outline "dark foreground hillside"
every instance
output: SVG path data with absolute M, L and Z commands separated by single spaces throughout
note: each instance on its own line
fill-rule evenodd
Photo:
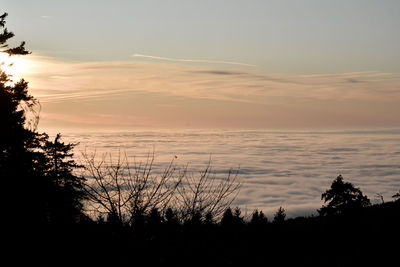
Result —
M 69 226 L 40 229 L 31 229 L 23 239 L 28 241 L 17 246 L 26 257 L 16 258 L 15 263 L 26 261 L 44 266 L 141 266 L 145 265 L 160 266 L 281 266 L 397 266 L 400 235 L 400 201 L 367 207 L 347 215 L 290 219 L 280 223 L 258 222 L 245 222 L 236 220 L 226 221 L 222 224 L 193 222 L 182 225 L 174 222 L 148 222 L 139 227 L 118 227 L 109 223 L 88 221 Z

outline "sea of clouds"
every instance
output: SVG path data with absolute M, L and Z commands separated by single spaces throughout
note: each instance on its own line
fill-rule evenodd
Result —
M 387 202 L 400 188 L 400 130 L 372 131 L 273 131 L 250 130 L 134 130 L 136 131 L 113 133 L 64 133 L 64 141 L 79 143 L 74 152 L 79 160 L 82 151 L 96 152 L 99 157 L 104 153 L 109 153 L 115 159 L 120 152 L 126 154 L 131 161 L 145 161 L 149 154 L 155 153 L 155 172 L 160 172 L 173 160 L 178 167 L 188 165 L 188 170 L 195 175 L 205 168 L 211 156 L 213 171 L 221 178 L 225 177 L 230 169 L 239 171 L 239 177 L 242 183 L 240 191 L 234 203 L 249 213 L 256 208 L 262 209 L 269 217 L 282 205 L 289 216 L 306 216 L 314 213 L 322 206 L 321 195 L 338 175 L 342 174 L 345 180 L 360 188 L 374 202 L 380 201 L 376 194 L 381 194 Z

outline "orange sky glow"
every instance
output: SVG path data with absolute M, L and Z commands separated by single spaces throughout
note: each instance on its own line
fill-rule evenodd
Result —
M 292 128 L 395 127 L 400 124 L 399 116 L 400 112 L 400 74 L 372 71 L 344 73 L 302 75 L 270 73 L 266 74 L 251 67 L 213 64 L 203 65 L 174 62 L 114 61 L 91 62 L 63 61 L 34 54 L 26 57 L 17 59 L 13 73 L 15 77 L 24 77 L 30 84 L 31 93 L 38 98 L 42 106 L 40 127 L 45 127 L 93 129 L 119 129 L 143 127 L 218 128 Z

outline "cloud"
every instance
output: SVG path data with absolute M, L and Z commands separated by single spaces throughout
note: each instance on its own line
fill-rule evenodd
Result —
M 95 62 L 77 62 L 61 61 L 50 58 L 30 56 L 25 78 L 29 81 L 32 92 L 44 106 L 66 107 L 72 103 L 91 103 L 89 108 L 97 110 L 102 107 L 110 112 L 135 113 L 141 117 L 151 117 L 154 122 L 171 123 L 175 125 L 220 125 L 242 127 L 284 127 L 347 126 L 358 127 L 399 125 L 400 75 L 396 73 L 366 72 L 308 75 L 268 74 L 254 70 L 244 70 L 233 67 L 216 67 L 180 64 L 176 62 L 139 62 L 135 61 Z M 124 106 L 113 104 L 124 102 Z
M 101 132 L 83 136 L 74 133 L 67 137 L 73 137 L 72 142 L 80 141 L 77 151 L 87 147 L 96 148 L 98 152 L 105 151 L 118 155 L 120 147 L 125 150 L 128 156 L 144 157 L 155 148 L 156 152 L 156 173 L 160 173 L 174 155 L 178 156 L 175 162 L 178 166 L 184 166 L 189 163 L 188 170 L 195 175 L 203 170 L 208 161 L 210 153 L 212 153 L 212 171 L 219 178 L 226 177 L 228 168 L 240 165 L 239 176 L 242 186 L 233 206 L 240 205 L 243 211 L 251 212 L 257 208 L 263 210 L 266 215 L 272 216 L 280 206 L 284 207 L 289 217 L 309 215 L 322 206 L 321 194 L 327 190 L 340 171 L 346 182 L 351 182 L 372 200 L 377 193 L 382 193 L 387 201 L 398 189 L 400 184 L 399 169 L 399 155 L 394 154 L 398 149 L 399 138 L 390 132 L 380 133 L 341 131 L 328 133 L 313 131 L 286 131 L 254 130 L 178 130 L 174 129 L 164 130 L 135 129 L 134 131 L 107 133 Z M 335 155 L 341 155 L 346 159 L 334 167 L 327 164 Z M 331 146 L 346 147 L 358 147 L 359 150 L 340 151 L 328 150 Z M 291 171 L 295 176 L 285 177 L 276 177 L 275 174 L 283 170 Z M 106 117 L 115 120 L 107 114 L 93 114 L 96 120 Z M 291 148 L 286 151 L 279 151 L 275 149 L 284 146 Z M 260 147 L 259 143 L 269 143 L 270 147 Z M 327 155 L 320 155 L 318 151 L 331 151 Z M 377 157 L 374 152 L 383 152 Z M 298 155 L 299 150 L 306 154 Z M 315 175 L 309 176 L 310 171 Z M 132 118 L 125 118 L 127 122 Z
M 41 18 L 46 20 L 53 19 L 53 16 L 47 15 L 42 15 Z
M 34 72 L 27 73 L 28 78 L 43 91 L 50 92 L 43 95 L 43 101 L 50 101 L 74 98 L 79 99 L 89 97 L 103 96 L 109 94 L 118 94 L 130 91 L 139 91 L 158 92 L 187 97 L 246 102 L 257 104 L 264 104 L 270 102 L 272 97 L 274 102 L 290 98 L 324 100 L 389 100 L 388 96 L 400 98 L 400 76 L 396 74 L 372 72 L 312 75 L 287 75 L 279 74 L 267 75 L 256 72 L 246 72 L 229 69 L 213 69 L 169 63 L 135 62 L 63 62 L 41 57 L 38 57 L 31 61 L 37 61 Z
M 149 55 L 137 54 L 133 54 L 132 57 L 143 58 L 159 60 L 164 61 L 183 62 L 198 63 L 206 63 L 217 64 L 234 65 L 251 67 L 255 67 L 256 65 L 239 62 L 225 61 L 211 60 L 205 59 L 207 60 L 193 59 L 179 59 L 175 58 L 163 57 Z
M 219 70 L 200 70 L 198 71 L 194 71 L 190 73 L 201 74 L 205 74 L 220 75 L 224 76 L 237 75 L 244 75 L 248 73 L 235 71 Z
M 361 82 L 353 78 L 348 78 L 346 81 L 349 83 L 356 83 Z

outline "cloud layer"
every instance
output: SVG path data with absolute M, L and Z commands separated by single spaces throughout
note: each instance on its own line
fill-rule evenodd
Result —
M 218 177 L 225 178 L 230 168 L 239 171 L 239 176 L 242 186 L 234 205 L 239 205 L 250 212 L 256 208 L 262 209 L 270 216 L 282 205 L 290 216 L 309 215 L 322 206 L 321 195 L 338 175 L 342 174 L 345 180 L 360 188 L 373 202 L 377 202 L 376 193 L 382 194 L 387 202 L 400 188 L 400 131 L 338 131 L 334 132 L 316 131 L 280 131 L 246 130 L 135 130 L 115 133 L 70 134 L 63 135 L 66 140 L 80 143 L 76 154 L 81 150 L 96 151 L 100 157 L 103 152 L 111 153 L 115 158 L 123 150 L 133 160 L 134 156 L 138 163 L 145 160 L 149 152 L 155 151 L 155 160 L 154 173 L 161 173 L 173 158 L 178 167 L 188 164 L 188 169 L 191 174 L 196 175 L 203 170 L 211 156 L 212 160 L 212 170 Z
M 65 62 L 43 57 L 30 57 L 31 66 L 24 77 L 29 81 L 34 95 L 38 97 L 43 106 L 43 112 L 49 116 L 56 114 L 62 114 L 81 119 L 83 115 L 89 121 L 99 122 L 103 125 L 110 121 L 115 126 L 129 124 L 128 115 L 142 120 L 132 119 L 131 125 L 151 126 L 234 127 L 241 128 L 252 127 L 368 127 L 381 126 L 392 127 L 400 124 L 400 105 L 400 74 L 374 71 L 328 74 L 294 75 L 276 74 L 267 74 L 247 68 L 232 68 L 210 65 L 205 66 L 172 62 L 139 62 L 135 61 L 115 62 Z M 110 119 L 97 117 L 99 113 L 107 115 Z

